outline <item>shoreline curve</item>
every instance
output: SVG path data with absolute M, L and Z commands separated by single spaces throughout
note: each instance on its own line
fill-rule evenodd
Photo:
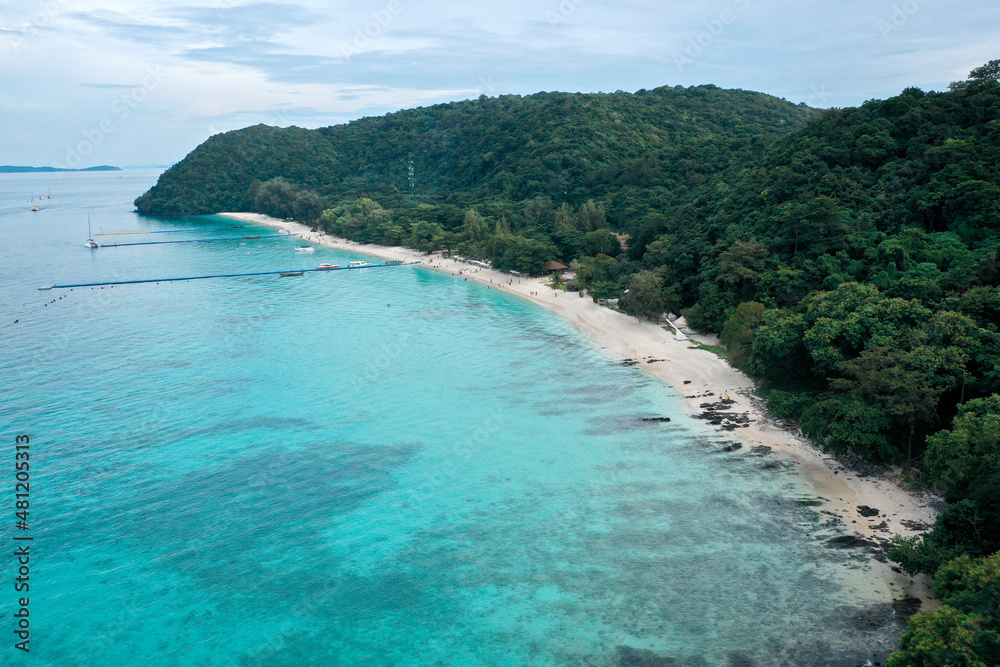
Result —
M 831 519 L 837 517 L 842 528 L 868 541 L 882 543 L 895 534 L 910 536 L 921 532 L 934 524 L 941 498 L 928 491 L 915 493 L 896 484 L 902 472 L 894 468 L 889 476 L 864 475 L 853 470 L 843 462 L 777 422 L 768 412 L 764 401 L 755 395 L 756 382 L 718 356 L 695 347 L 687 340 L 676 340 L 673 332 L 650 322 L 643 322 L 567 292 L 556 292 L 544 284 L 545 278 L 515 278 L 491 269 L 472 268 L 455 260 L 406 248 L 357 243 L 314 230 L 303 224 L 256 213 L 224 212 L 215 215 L 298 233 L 302 241 L 388 260 L 421 260 L 423 266 L 476 281 L 529 300 L 564 316 L 618 361 L 633 360 L 647 372 L 679 391 L 689 416 L 703 413 L 702 402 L 717 402 L 724 391 L 732 398 L 728 415 L 746 415 L 749 423 L 723 433 L 748 447 L 769 446 L 776 457 L 789 462 L 812 487 L 821 504 L 815 508 Z M 909 596 L 921 599 L 923 611 L 932 610 L 938 605 L 932 594 L 930 578 L 924 574 L 913 577 L 893 569 L 892 563 L 868 559 L 872 574 L 884 584 L 882 593 L 894 599 Z M 873 516 L 864 516 L 857 511 L 862 505 L 880 510 Z M 694 340 L 705 337 L 686 332 Z

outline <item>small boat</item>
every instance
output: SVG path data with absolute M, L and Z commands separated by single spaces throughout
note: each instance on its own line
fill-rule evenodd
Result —
M 260 238 L 259 234 L 258 236 L 244 236 L 244 239 L 258 239 Z
M 304 276 L 304 271 L 290 271 L 288 272 L 279 272 L 280 277 Z
M 339 265 L 325 264 L 321 264 L 317 266 L 318 271 L 319 270 L 326 270 L 339 268 Z
M 371 266 L 371 264 L 365 261 L 351 261 L 348 266 L 350 268 L 358 268 L 362 267 Z
M 29 210 L 34 211 L 40 211 L 41 209 L 39 206 L 35 205 Z
M 92 236 L 90 216 L 88 214 L 88 233 L 89 237 L 85 243 L 85 247 L 92 249 L 99 248 L 99 244 L 92 239 Z
M 313 246 L 307 245 L 300 245 L 295 247 L 296 252 L 297 251 L 304 252 L 312 252 L 315 250 Z
M 399 259 L 390 259 L 385 262 L 386 265 L 396 265 L 403 264 L 403 260 Z

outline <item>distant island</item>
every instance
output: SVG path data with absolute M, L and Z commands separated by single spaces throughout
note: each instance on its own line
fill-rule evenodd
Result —
M 82 169 L 76 169 L 49 167 L 16 166 L 8 165 L 0 165 L 0 173 L 19 173 L 50 172 L 94 171 L 120 171 L 122 168 L 108 165 L 103 165 Z

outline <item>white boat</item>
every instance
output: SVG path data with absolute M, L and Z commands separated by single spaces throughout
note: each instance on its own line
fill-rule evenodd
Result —
M 300 245 L 295 247 L 295 250 L 301 252 L 314 252 L 315 248 L 309 245 Z
M 348 267 L 351 268 L 356 268 L 360 267 L 371 266 L 371 264 L 365 261 L 350 261 Z
M 31 211 L 39 211 L 42 209 L 38 206 L 36 205 L 31 208 Z
M 92 235 L 91 226 L 90 216 L 88 214 L 88 233 L 89 237 L 85 243 L 85 247 L 92 249 L 95 249 L 100 247 L 98 243 L 92 239 Z

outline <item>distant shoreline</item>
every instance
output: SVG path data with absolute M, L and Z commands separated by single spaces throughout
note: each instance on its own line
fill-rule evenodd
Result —
M 108 165 L 104 165 L 80 169 L 61 168 L 53 167 L 38 167 L 24 166 L 0 165 L 0 173 L 40 173 L 63 172 L 81 172 L 104 171 L 121 171 L 122 169 L 118 167 Z
M 746 414 L 750 425 L 722 432 L 747 447 L 771 447 L 768 463 L 786 460 L 808 481 L 823 504 L 816 509 L 827 512 L 828 518 L 836 517 L 841 528 L 873 542 L 881 542 L 893 534 L 912 535 L 918 532 L 913 526 L 934 524 L 934 495 L 910 493 L 890 478 L 857 473 L 826 452 L 776 423 L 766 410 L 763 400 L 755 395 L 756 382 L 713 353 L 696 348 L 687 340 L 678 340 L 663 327 L 618 313 L 571 292 L 556 292 L 545 285 L 546 278 L 513 278 L 509 275 L 406 248 L 356 243 L 320 232 L 312 232 L 308 226 L 255 213 L 217 213 L 223 217 L 260 224 L 300 234 L 302 241 L 386 259 L 421 260 L 425 266 L 520 296 L 565 316 L 617 360 L 636 366 L 673 386 L 684 397 L 690 416 L 704 413 L 703 403 L 718 401 L 720 392 L 727 392 L 734 401 L 726 412 L 731 416 Z M 884 583 L 883 593 L 896 598 L 907 593 L 933 606 L 929 578 L 922 575 L 913 577 L 891 570 L 891 563 L 870 561 L 872 574 Z M 858 512 L 860 505 L 879 509 L 878 516 L 866 517 Z

